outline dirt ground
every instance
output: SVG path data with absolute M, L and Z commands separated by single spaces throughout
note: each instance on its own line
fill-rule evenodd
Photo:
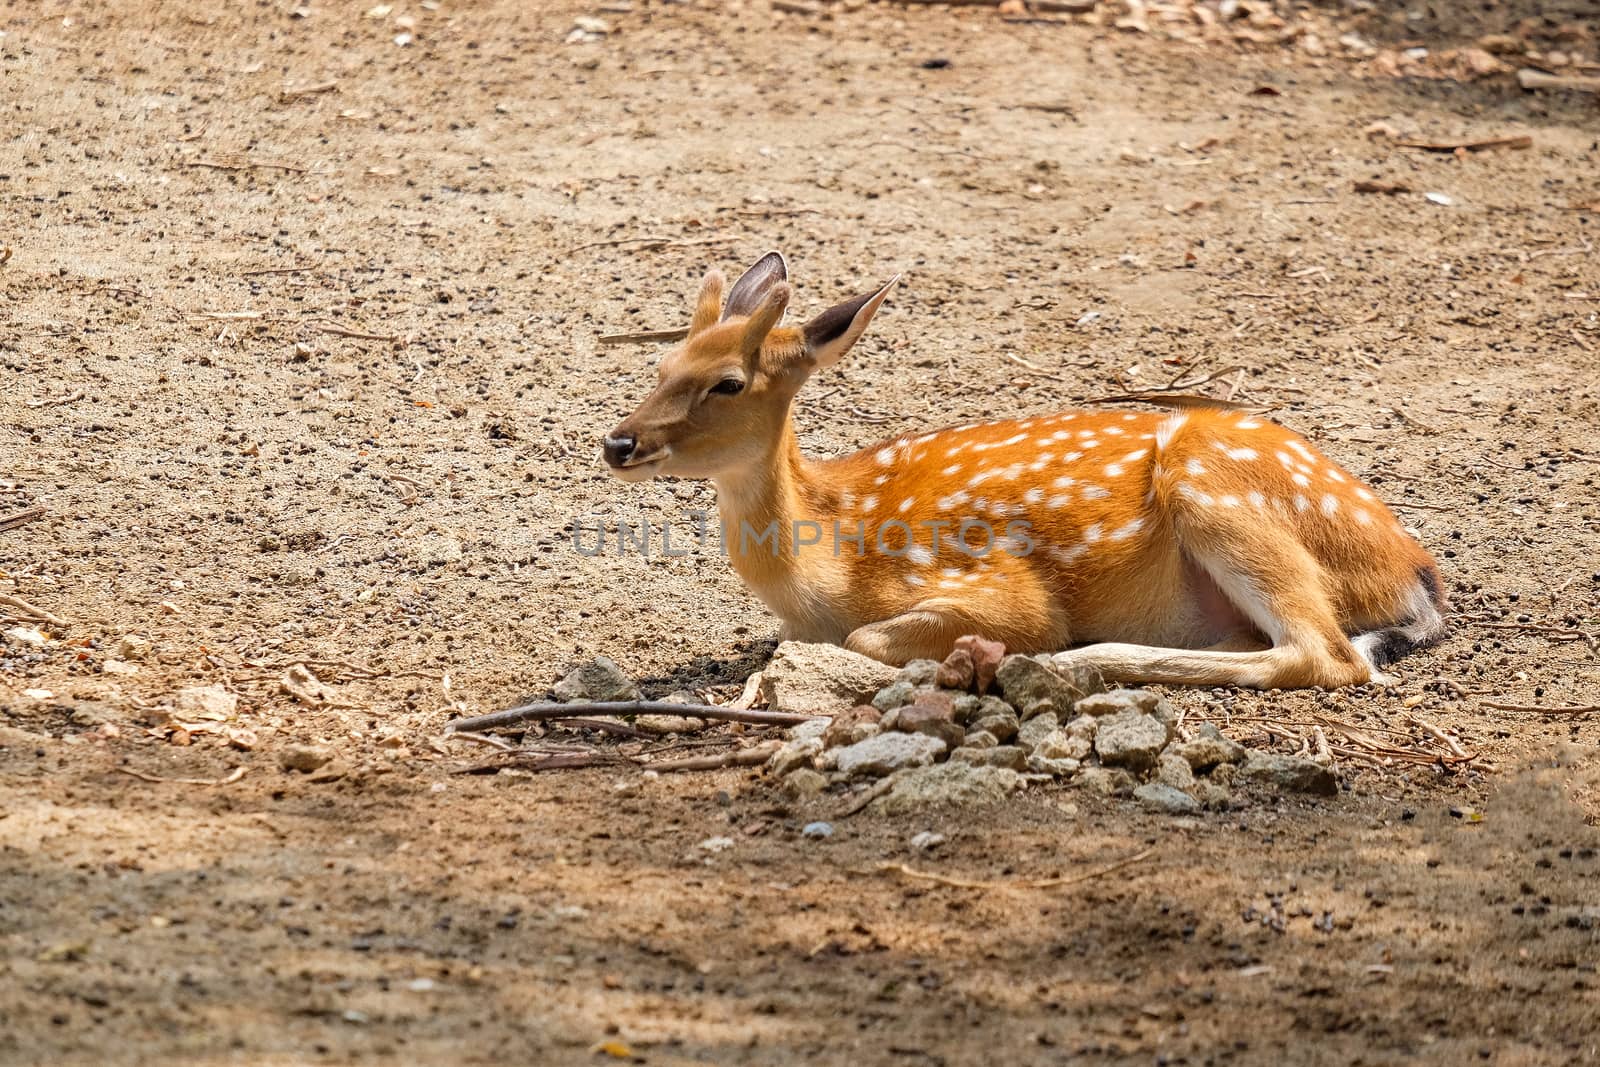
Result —
M 1291 45 L 1185 41 L 1078 20 L 1004 22 L 993 10 L 869 6 L 826 20 L 776 16 L 763 4 L 395 3 L 46 5 L 0 2 L 0 247 L 0 516 L 42 504 L 44 517 L 0 532 L 0 590 L 63 619 L 49 624 L 8 603 L 0 646 L 0 1063 L 23 1064 L 581 1063 L 628 1055 L 656 1064 L 1464 1064 L 1574 1064 L 1600 1061 L 1600 714 L 1497 710 L 1483 701 L 1561 709 L 1600 702 L 1600 355 L 1600 115 L 1594 94 L 1525 94 L 1507 72 L 1471 81 L 1387 77 L 1362 61 Z M 1003 809 L 841 817 L 844 797 L 790 803 L 756 770 L 645 777 L 632 767 L 460 774 L 494 754 L 439 738 L 446 720 L 540 694 L 571 664 L 604 652 L 658 693 L 689 687 L 724 696 L 770 654 L 777 626 L 719 558 L 578 554 L 570 534 L 579 516 L 676 518 L 714 503 L 708 485 L 609 481 L 597 439 L 647 391 L 658 346 L 599 344 L 599 335 L 682 326 L 697 278 L 713 264 L 733 271 L 774 246 L 789 255 L 801 315 L 905 272 L 869 339 L 810 387 L 797 417 L 806 449 L 826 454 L 924 425 L 1037 411 L 1240 366 L 1205 390 L 1262 405 L 1372 482 L 1441 559 L 1456 609 L 1451 638 L 1400 663 L 1398 686 L 1331 693 L 1172 692 L 1174 703 L 1251 746 L 1292 749 L 1322 715 L 1407 745 L 1438 729 L 1476 759 L 1449 767 L 1339 759 L 1338 799 L 1249 801 L 1235 811 L 1174 820 L 1064 786 L 1038 787 Z M 1090 871 L 1148 849 L 1145 860 L 1063 889 L 960 888 L 879 871 L 882 862 L 993 884 Z M 1438 4 L 1367 30 L 1397 48 L 1453 45 Z M 199 684 L 230 689 L 238 710 L 172 729 L 173 694 Z M 1528 134 L 1533 147 L 1456 155 L 1403 147 L 1375 125 L 1436 142 Z M 296 701 L 278 680 L 305 662 L 329 685 L 326 703 Z M 338 753 L 319 775 L 280 770 L 286 746 L 311 743 Z M 1518 13 L 1474 4 L 1470 34 L 1507 31 Z M 638 752 L 592 732 L 552 730 L 544 740 Z M 907 844 L 923 829 L 950 839 L 931 855 Z M 1398 196 L 1355 192 L 1362 179 L 1405 184 Z M 835 821 L 828 842 L 800 836 L 811 819 Z M 609 31 L 568 41 L 580 15 Z

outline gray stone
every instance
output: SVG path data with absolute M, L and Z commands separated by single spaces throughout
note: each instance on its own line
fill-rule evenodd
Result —
M 1102 692 L 1106 689 L 1105 681 L 1097 670 L 1077 665 L 1072 662 L 1070 653 L 1063 654 L 1041 654 L 1034 657 L 1054 672 L 1083 697 Z M 1069 713 L 1067 709 L 1059 709 L 1064 719 Z
M 810 738 L 821 738 L 834 721 L 826 717 L 817 717 L 792 727 L 787 734 L 792 741 L 798 741 Z
M 822 735 L 825 748 L 834 748 L 859 742 L 881 732 L 881 712 L 869 705 L 857 705 L 834 716 Z
M 238 700 L 236 696 L 219 686 L 197 686 L 179 690 L 174 696 L 172 701 L 175 714 L 184 720 L 205 719 L 220 721 L 231 717 L 236 713 Z
M 824 746 L 822 738 L 814 736 L 788 742 L 778 749 L 768 761 L 767 768 L 773 775 L 782 777 L 799 768 L 811 766 L 815 757 L 822 753 Z
M 1199 805 L 1195 798 L 1183 791 L 1161 782 L 1152 782 L 1137 787 L 1133 792 L 1133 796 L 1146 810 L 1175 815 L 1187 815 L 1199 811 Z
M 1110 767 L 1089 767 L 1084 769 L 1077 775 L 1077 781 L 1090 791 L 1103 796 L 1126 796 L 1131 794 L 1137 783 L 1133 776 L 1120 768 Z
M 1093 716 L 1081 715 L 1066 723 L 1064 729 L 1072 736 L 1082 738 L 1092 743 L 1098 730 L 1099 720 Z
M 917 813 L 939 805 L 950 804 L 968 807 L 1001 802 L 1023 785 L 1022 776 L 1006 768 L 973 765 L 963 762 L 948 762 L 900 772 L 895 777 L 891 791 L 873 803 L 876 811 L 888 815 Z
M 998 739 L 986 730 L 974 730 L 966 735 L 963 742 L 963 747 L 978 749 L 992 748 L 999 745 Z
M 285 771 L 294 771 L 308 774 L 322 768 L 335 758 L 334 750 L 324 746 L 297 744 L 291 744 L 279 752 L 279 764 Z
M 1044 738 L 1057 731 L 1059 724 L 1057 716 L 1052 712 L 1044 712 L 1029 719 L 1019 727 L 1016 743 L 1031 752 Z
M 932 763 L 948 749 L 944 741 L 922 734 L 885 732 L 861 742 L 830 751 L 831 763 L 841 773 L 853 776 L 882 776 L 907 768 L 924 766 Z
M 821 795 L 828 785 L 828 778 L 821 773 L 810 768 L 803 767 L 795 770 L 784 777 L 779 790 L 787 797 L 798 800 L 809 799 Z
M 1194 772 L 1186 759 L 1169 749 L 1161 754 L 1157 760 L 1155 780 L 1178 790 L 1191 791 L 1195 785 Z
M 1026 765 L 1029 772 L 1064 778 L 1076 775 L 1082 767 L 1081 761 L 1073 758 L 1052 758 L 1040 755 L 1037 751 L 1027 757 Z
M 1148 714 L 1154 711 L 1161 698 L 1152 691 L 1135 689 L 1119 689 L 1095 694 L 1076 702 L 1075 710 L 1080 715 L 1103 717 L 1130 710 Z
M 1226 811 L 1231 807 L 1231 793 L 1227 787 L 1214 781 L 1202 778 L 1196 781 L 1191 793 L 1202 806 L 1209 810 Z
M 899 672 L 896 677 L 897 681 L 909 682 L 915 687 L 934 687 L 940 663 L 933 660 L 919 659 L 910 661 Z
M 1023 771 L 1027 764 L 1027 753 L 1020 747 L 1008 745 L 985 748 L 962 747 L 955 750 L 950 758 L 978 766 L 988 766 L 1003 767 L 1016 771 Z
M 1070 712 L 1075 701 L 1083 697 L 1084 693 L 1039 660 L 1030 656 L 1013 655 L 1003 658 L 996 675 L 996 680 L 1006 700 L 1016 708 L 1024 720 L 1045 712 L 1054 712 L 1059 716 Z
M 1297 757 L 1270 753 L 1251 753 L 1240 770 L 1239 777 L 1247 782 L 1262 785 L 1284 792 L 1300 792 L 1326 796 L 1337 795 L 1337 781 L 1331 769 L 1313 761 Z
M 1132 710 L 1124 710 L 1103 718 L 1097 730 L 1094 747 L 1104 765 L 1124 767 L 1137 774 L 1145 772 L 1154 766 L 1157 758 L 1167 742 L 1167 729 L 1151 716 Z
M 871 704 L 881 712 L 887 713 L 913 702 L 917 687 L 908 681 L 896 681 L 881 689 L 872 697 Z M 894 729 L 890 724 L 886 729 Z
M 965 726 L 973 720 L 982 704 L 981 698 L 971 694 L 962 694 L 955 697 L 953 701 L 953 710 L 956 721 Z
M 823 821 L 817 821 L 805 825 L 802 830 L 802 835 L 807 838 L 820 840 L 830 838 L 834 832 L 833 824 Z
M 1033 753 L 1045 759 L 1070 759 L 1080 761 L 1087 759 L 1093 750 L 1092 742 L 1086 738 L 1058 729 L 1042 737 L 1033 748 Z
M 923 852 L 930 852 L 946 842 L 945 835 L 930 831 L 922 831 L 912 837 L 909 843 L 913 850 Z
M 640 692 L 633 680 L 623 673 L 616 663 L 604 656 L 597 656 L 593 660 L 574 669 L 553 687 L 553 692 L 557 700 L 568 703 L 592 701 L 597 702 L 632 701 L 640 699 Z
M 773 710 L 805 714 L 833 714 L 852 705 L 867 703 L 876 692 L 893 681 L 896 671 L 894 667 L 833 645 L 787 641 L 780 644 L 762 674 L 760 690 Z
M 976 720 L 969 727 L 969 732 L 986 732 L 992 735 L 1001 743 L 1008 743 L 1014 739 L 1018 732 L 1018 723 L 1015 715 L 1008 712 L 1003 715 L 987 715 Z
M 1185 759 L 1192 769 L 1203 773 L 1222 764 L 1242 763 L 1249 753 L 1240 745 L 1224 737 L 1197 736 L 1195 739 L 1173 746 L 1172 753 Z

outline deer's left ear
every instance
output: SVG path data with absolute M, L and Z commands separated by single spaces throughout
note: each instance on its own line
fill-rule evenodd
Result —
M 803 334 L 806 352 L 815 365 L 815 369 L 824 369 L 839 361 L 862 335 L 878 309 L 901 276 L 896 275 L 878 290 L 857 297 L 839 304 L 821 313 L 804 325 Z
M 743 274 L 730 290 L 721 316 L 723 320 L 751 315 L 760 307 L 771 288 L 776 284 L 787 280 L 787 266 L 781 253 L 774 251 L 767 253 Z

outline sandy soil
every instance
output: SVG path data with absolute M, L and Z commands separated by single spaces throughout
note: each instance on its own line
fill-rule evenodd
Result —
M 364 2 L 251 5 L 0 5 L 0 204 L 0 516 L 42 503 L 45 518 L 0 533 L 0 589 L 62 617 L 48 644 L 0 643 L 0 1062 L 23 1064 L 582 1063 L 626 1053 L 657 1064 L 1274 1063 L 1574 1064 L 1600 1060 L 1600 717 L 1487 708 L 1596 704 L 1600 581 L 1600 267 L 1593 250 L 1600 168 L 1593 95 L 1526 95 L 1509 79 L 1399 80 L 1298 48 L 1186 43 L 1083 24 L 1003 23 L 990 11 L 870 7 L 826 21 L 706 5 L 635 5 L 596 40 L 567 43 L 578 5 L 401 4 L 380 18 Z M 1177 691 L 1174 702 L 1259 748 L 1328 716 L 1410 745 L 1435 724 L 1478 758 L 1457 769 L 1341 761 L 1342 796 L 1327 803 L 1258 799 L 1233 812 L 1173 821 L 1061 785 L 995 810 L 837 818 L 842 799 L 789 803 L 756 771 L 642 778 L 629 767 L 460 775 L 490 754 L 437 740 L 446 719 L 540 693 L 570 664 L 604 652 L 660 692 L 735 686 L 769 654 L 777 627 L 719 559 L 579 555 L 570 534 L 579 516 L 676 518 L 713 501 L 701 484 L 617 485 L 597 464 L 597 437 L 646 392 L 657 348 L 598 344 L 600 334 L 679 326 L 700 273 L 747 263 L 771 246 L 789 255 L 801 314 L 905 272 L 871 337 L 812 387 L 797 417 L 807 449 L 836 452 L 923 424 L 1036 411 L 1241 365 L 1236 397 L 1264 405 L 1377 486 L 1441 558 L 1457 612 L 1451 639 L 1404 662 L 1393 689 L 1283 694 Z M 882 873 L 880 862 L 995 883 L 1088 871 L 1148 848 L 1145 861 L 1061 890 L 959 888 Z M 177 690 L 208 683 L 239 695 L 237 712 L 176 733 L 162 722 Z M 1529 134 L 1532 148 L 1457 156 L 1400 147 L 1371 124 L 1432 141 Z M 278 677 L 309 661 L 333 694 L 317 707 L 283 693 Z M 333 768 L 309 777 L 278 768 L 290 744 L 331 746 Z M 909 838 L 930 828 L 950 838 L 936 854 L 912 854 Z M 1396 197 L 1354 192 L 1366 178 L 1406 184 Z M 814 818 L 837 819 L 827 843 L 798 834 Z M 617 748 L 615 740 L 569 730 L 549 737 Z M 1436 4 L 1413 32 L 1447 34 Z

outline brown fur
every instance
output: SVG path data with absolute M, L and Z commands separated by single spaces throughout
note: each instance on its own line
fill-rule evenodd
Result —
M 767 259 L 759 292 L 742 280 L 751 315 L 718 321 L 714 311 L 723 289 L 720 274 L 706 278 L 686 344 L 663 360 L 658 388 L 614 433 L 637 437 L 646 472 L 710 478 L 716 483 L 733 566 L 797 638 L 835 642 L 888 662 L 943 657 L 960 634 L 979 633 L 1021 652 L 1059 652 L 1062 663 L 1096 669 L 1117 680 L 1267 686 L 1343 685 L 1375 678 L 1375 667 L 1349 639 L 1366 631 L 1411 626 L 1414 644 L 1438 634 L 1437 600 L 1418 589 L 1438 589 L 1436 565 L 1372 492 L 1293 433 L 1262 418 L 1199 408 L 1176 414 L 1095 410 L 977 424 L 894 438 L 848 456 L 812 462 L 801 455 L 788 419 L 794 394 L 815 369 L 840 358 L 874 314 L 888 288 L 825 313 L 802 330 L 777 325 L 790 296 L 780 262 Z M 964 518 L 985 522 L 997 536 L 1022 528 L 1017 542 L 978 556 L 958 549 L 953 524 Z M 746 382 L 738 396 L 708 392 L 731 375 Z M 759 545 L 740 534 L 771 525 L 773 538 Z M 864 550 L 834 536 L 835 522 L 844 534 L 860 531 Z

